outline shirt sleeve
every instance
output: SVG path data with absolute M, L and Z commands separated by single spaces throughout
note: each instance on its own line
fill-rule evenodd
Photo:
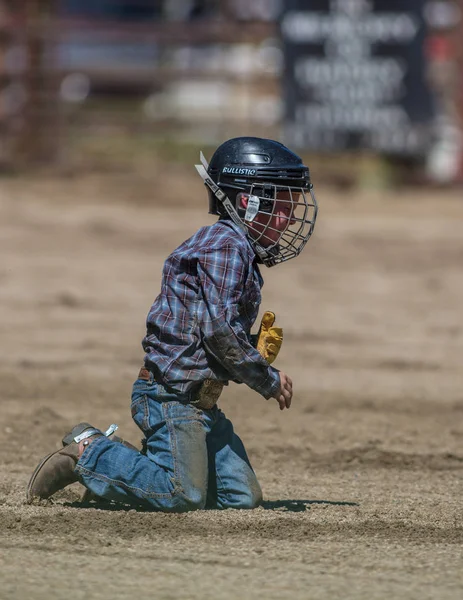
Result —
M 208 251 L 199 258 L 197 267 L 199 279 L 206 307 L 200 323 L 205 348 L 230 374 L 232 379 L 244 383 L 267 399 L 275 396 L 280 387 L 280 378 L 277 370 L 270 366 L 267 362 L 251 344 L 248 338 L 249 332 L 245 331 L 241 322 L 239 312 L 239 301 L 244 291 L 246 264 L 237 247 L 227 246 L 222 248 Z

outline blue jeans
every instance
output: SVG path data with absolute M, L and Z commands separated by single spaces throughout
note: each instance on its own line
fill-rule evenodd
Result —
M 131 410 L 134 420 L 145 436 L 146 453 L 137 452 L 105 437 L 96 438 L 84 452 L 76 467 L 80 482 L 97 495 L 106 499 L 167 512 L 181 512 L 206 508 L 229 508 L 250 509 L 256 507 L 262 500 L 262 492 L 241 440 L 234 432 L 232 424 L 217 406 L 210 410 L 202 410 L 189 403 L 189 398 L 172 394 L 156 382 L 138 379 L 133 386 Z

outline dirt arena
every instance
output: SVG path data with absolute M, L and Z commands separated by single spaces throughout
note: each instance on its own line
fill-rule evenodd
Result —
M 426 191 L 352 194 L 335 192 L 315 180 L 321 210 L 315 233 L 301 258 L 264 272 L 263 308 L 274 310 L 285 331 L 285 343 L 277 365 L 293 377 L 296 392 L 290 412 L 240 386 L 232 386 L 219 403 L 243 438 L 264 491 L 265 505 L 254 511 L 210 511 L 173 515 L 110 508 L 107 504 L 81 505 L 81 486 L 75 484 L 41 507 L 24 505 L 26 483 L 39 458 L 57 447 L 65 430 L 83 419 L 103 428 L 116 421 L 123 435 L 137 444 L 140 435 L 130 419 L 129 401 L 131 387 L 142 361 L 141 341 L 146 313 L 159 287 L 161 266 L 167 253 L 202 224 L 211 223 L 201 182 L 192 169 L 179 173 L 160 167 L 158 187 L 148 177 L 135 188 L 123 175 L 61 179 L 3 180 L 0 184 L 0 393 L 0 599 L 129 598 L 245 599 L 459 599 L 463 597 L 463 366 L 463 192 Z

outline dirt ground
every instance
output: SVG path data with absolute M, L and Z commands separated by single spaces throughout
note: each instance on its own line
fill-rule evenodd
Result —
M 145 315 L 159 287 L 161 265 L 167 253 L 202 224 L 211 223 L 202 186 L 191 170 L 179 173 L 160 168 L 156 190 L 147 181 L 137 189 L 122 175 L 62 179 L 8 180 L 0 181 L 0 599 L 112 598 L 271 599 L 458 599 L 463 597 L 463 368 L 463 192 L 335 192 L 315 180 L 321 210 L 315 233 L 302 257 L 264 272 L 263 309 L 273 309 L 285 331 L 285 343 L 277 365 L 292 376 L 296 385 L 292 409 L 284 412 L 241 386 L 231 386 L 220 405 L 243 438 L 264 491 L 265 505 L 253 511 L 210 511 L 173 515 L 80 504 L 81 485 L 72 486 L 41 507 L 24 504 L 26 483 L 39 458 L 57 447 L 65 430 L 82 419 L 104 428 L 115 421 L 124 435 L 136 443 L 140 436 L 129 414 L 130 387 L 141 364 Z

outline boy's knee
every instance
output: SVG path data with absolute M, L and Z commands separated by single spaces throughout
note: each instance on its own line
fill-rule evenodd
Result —
M 238 494 L 229 495 L 221 501 L 221 508 L 230 508 L 246 510 L 257 508 L 262 502 L 263 498 L 260 486 L 256 480 L 254 485 L 250 486 L 248 490 L 242 491 Z
M 246 496 L 240 499 L 236 506 L 231 506 L 231 508 L 235 508 L 239 509 L 248 510 L 257 508 L 262 502 L 262 494 L 258 495 L 260 496 L 252 495 Z
M 178 495 L 176 499 L 175 508 L 175 512 L 187 512 L 197 510 L 201 510 L 205 508 L 206 504 L 206 491 L 198 489 L 191 489 Z
M 262 503 L 263 499 L 262 491 L 259 484 L 256 481 L 256 487 L 249 489 L 249 494 L 245 497 L 242 508 L 249 509 L 253 509 L 257 507 Z
M 258 507 L 262 503 L 263 499 L 262 490 L 258 481 L 254 475 L 254 479 L 250 483 L 247 496 L 247 504 L 246 508 L 252 509 Z

